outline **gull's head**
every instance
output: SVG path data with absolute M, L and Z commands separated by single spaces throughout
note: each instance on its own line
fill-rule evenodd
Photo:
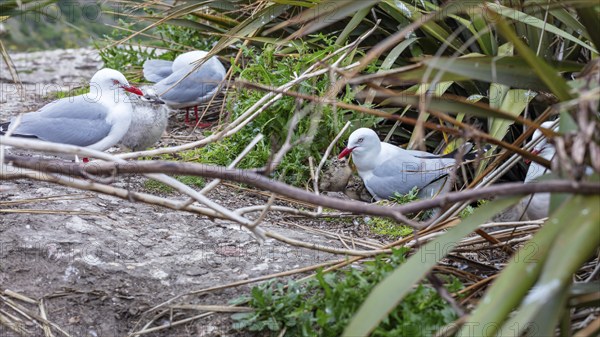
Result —
M 129 83 L 123 74 L 118 71 L 108 68 L 104 68 L 95 73 L 90 82 L 90 87 L 96 86 L 100 89 L 111 90 L 118 89 L 122 89 L 126 91 L 140 96 L 144 95 L 142 91 L 136 87 L 129 84 Z
M 381 143 L 378 136 L 372 129 L 366 128 L 359 128 L 352 133 L 349 137 L 347 147 L 339 154 L 338 158 L 340 159 L 350 154 L 357 156 L 368 153 L 375 153 L 380 151 L 381 147 Z
M 180 69 L 188 67 L 194 66 L 192 63 L 196 62 L 204 58 L 208 53 L 204 51 L 190 51 L 192 52 L 187 52 L 180 55 L 174 60 L 172 67 L 173 71 Z

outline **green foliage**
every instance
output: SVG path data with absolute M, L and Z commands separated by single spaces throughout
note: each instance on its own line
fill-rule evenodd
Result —
M 466 218 L 474 212 L 475 208 L 470 205 L 468 205 L 459 213 L 459 217 L 462 219 Z
M 415 185 L 409 192 L 404 195 L 396 192 L 390 199 L 390 202 L 396 203 L 401 205 L 404 204 L 419 200 L 418 196 L 419 190 Z M 424 220 L 430 218 L 433 214 L 433 210 L 424 210 L 413 216 L 419 220 Z
M 161 182 L 151 179 L 146 179 L 143 184 L 144 188 L 150 192 L 169 194 L 174 192 L 173 188 Z M 176 179 L 185 184 L 189 186 L 200 188 L 204 187 L 205 183 L 204 178 L 196 176 L 175 176 Z
M 176 176 L 176 179 L 185 184 L 189 186 L 192 186 L 200 188 L 204 187 L 206 183 L 204 178 L 197 176 Z
M 366 223 L 369 227 L 372 232 L 376 234 L 383 235 L 395 239 L 408 236 L 413 233 L 413 229 L 410 226 L 400 225 L 389 219 L 385 218 L 378 217 L 374 217 L 366 221 Z
M 327 146 L 348 120 L 357 126 L 372 126 L 377 119 L 373 117 L 341 109 L 335 110 L 330 106 L 316 106 L 308 103 L 299 106 L 293 97 L 284 97 L 268 108 L 238 132 L 225 139 L 202 148 L 179 153 L 182 158 L 192 159 L 205 163 L 227 166 L 259 132 L 267 136 L 244 159 L 238 167 L 243 168 L 253 168 L 266 166 L 273 148 L 279 148 L 286 139 L 290 121 L 295 114 L 304 110 L 309 112 L 300 121 L 292 139 L 296 140 L 307 135 L 311 130 L 311 123 L 318 123 L 313 139 L 296 146 L 286 154 L 275 173 L 275 177 L 296 186 L 303 186 L 310 178 L 308 159 L 311 155 L 318 162 Z M 332 37 L 317 35 L 312 39 L 329 45 L 325 48 L 314 48 L 308 43 L 294 43 L 293 57 L 278 58 L 275 54 L 276 48 L 272 46 L 260 51 L 252 47 L 242 47 L 245 63 L 243 67 L 234 66 L 234 76 L 242 80 L 274 87 L 282 85 L 290 81 L 298 74 L 336 49 Z M 228 109 L 232 114 L 232 118 L 238 117 L 264 96 L 264 92 L 243 89 L 228 98 Z M 297 90 L 306 94 L 321 96 L 328 90 L 331 84 L 328 76 L 322 76 L 308 82 L 303 82 Z M 353 91 L 348 87 L 340 99 L 344 102 L 351 102 L 354 98 Z M 171 155 L 164 159 L 174 159 Z
M 144 181 L 143 185 L 146 190 L 150 192 L 168 194 L 173 193 L 173 188 L 161 182 L 152 179 L 148 179 Z
M 254 331 L 279 331 L 285 327 L 289 336 L 339 336 L 350 319 L 371 290 L 374 285 L 405 261 L 405 255 L 408 249 L 395 250 L 391 256 L 378 256 L 374 261 L 366 262 L 362 268 L 351 268 L 345 271 L 326 273 L 318 272 L 315 278 L 302 283 L 291 281 L 285 284 L 279 282 L 267 283 L 252 289 L 251 295 L 236 299 L 236 303 L 246 302 L 251 307 L 256 308 L 254 312 L 236 314 L 232 316 L 235 321 L 234 325 L 235 329 Z M 418 285 L 399 306 L 395 308 L 373 333 L 372 336 L 424 336 L 456 319 L 456 315 L 448 304 L 430 286 Z M 447 286 L 451 293 L 463 287 L 458 280 L 452 277 Z
M 81 87 L 73 88 L 72 90 L 66 91 L 59 91 L 49 94 L 49 98 L 54 99 L 60 99 L 68 97 L 76 96 L 85 94 L 89 92 L 89 87 L 87 86 L 83 86 Z
M 474 212 L 476 208 L 480 207 L 488 202 L 488 200 L 479 200 L 477 203 L 477 207 L 474 207 L 470 205 L 468 205 L 459 213 L 459 217 L 462 219 L 466 218 Z
M 400 205 L 412 202 L 418 200 L 417 196 L 419 191 L 417 187 L 415 185 L 409 192 L 405 194 L 401 194 L 396 192 L 394 194 L 390 199 L 392 201 Z

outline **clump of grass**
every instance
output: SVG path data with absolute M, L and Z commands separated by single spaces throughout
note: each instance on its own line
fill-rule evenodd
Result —
M 344 271 L 328 273 L 318 272 L 315 278 L 302 283 L 290 281 L 286 284 L 279 282 L 267 283 L 252 289 L 250 296 L 242 296 L 233 303 L 245 303 L 256 310 L 252 312 L 233 315 L 235 329 L 257 332 L 262 331 L 280 331 L 285 327 L 290 336 L 339 336 L 351 318 L 374 286 L 405 261 L 405 255 L 408 249 L 402 248 L 387 256 L 379 256 L 373 261 L 364 263 L 363 268 L 350 268 Z M 448 304 L 430 286 L 421 284 L 406 297 L 373 332 L 372 336 L 410 336 L 423 335 L 424 330 L 432 333 L 444 325 L 454 321 L 456 315 Z M 458 291 L 463 285 L 453 276 L 447 284 L 449 292 Z
M 470 205 L 468 205 L 459 213 L 459 217 L 462 219 L 466 218 L 467 217 L 472 214 L 475 210 L 475 208 Z
M 152 179 L 147 179 L 143 184 L 144 188 L 150 192 L 169 194 L 174 192 L 173 188 L 163 183 Z M 194 186 L 198 188 L 204 187 L 205 183 L 204 178 L 196 176 L 175 176 L 176 179 L 185 184 L 189 186 Z
M 82 84 L 82 86 L 74 88 L 70 90 L 64 91 L 58 91 L 50 93 L 47 98 L 52 99 L 60 99 L 68 97 L 76 96 L 85 94 L 89 92 L 89 86 L 87 85 Z
M 204 187 L 206 183 L 204 178 L 203 177 L 195 176 L 176 176 L 175 178 L 186 185 L 200 188 Z
M 401 205 L 404 204 L 412 202 L 418 200 L 417 196 L 419 191 L 417 187 L 415 185 L 409 192 L 405 194 L 401 194 L 397 192 L 395 192 L 393 196 L 390 199 L 391 201 Z
M 366 223 L 369 228 L 373 233 L 381 235 L 394 239 L 405 237 L 413 233 L 413 229 L 408 226 L 398 224 L 393 221 L 386 218 L 375 217 L 367 220 Z
M 173 193 L 174 189 L 171 187 L 161 182 L 151 179 L 149 179 L 144 181 L 143 185 L 145 189 L 149 192 L 168 194 Z
M 476 207 L 470 206 L 472 205 L 468 205 L 459 213 L 459 217 L 462 219 L 466 218 L 474 212 L 476 208 L 480 207 L 489 201 L 487 200 L 479 200 Z

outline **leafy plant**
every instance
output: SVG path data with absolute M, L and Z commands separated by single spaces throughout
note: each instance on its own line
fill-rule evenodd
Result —
M 476 208 L 480 207 L 489 201 L 485 200 L 479 200 L 476 207 L 471 206 L 473 205 L 468 205 L 459 213 L 459 217 L 462 219 L 463 219 L 469 216 L 474 212 Z
M 143 184 L 145 189 L 154 192 L 169 194 L 174 192 L 173 188 L 161 182 L 151 179 L 147 179 L 149 180 L 145 180 Z M 192 176 L 176 176 L 175 178 L 181 182 L 189 186 L 194 186 L 200 188 L 204 187 L 206 181 L 202 177 Z
M 394 239 L 407 236 L 413 233 L 413 230 L 410 226 L 400 225 L 388 219 L 379 217 L 373 217 L 365 222 L 373 233 L 386 236 L 392 239 Z
M 390 256 L 377 256 L 374 261 L 364 263 L 362 268 L 351 268 L 345 271 L 326 273 L 319 271 L 315 278 L 302 283 L 293 281 L 287 283 L 271 282 L 253 288 L 250 295 L 236 299 L 234 303 L 246 303 L 257 310 L 233 315 L 234 328 L 252 331 L 279 331 L 285 327 L 290 336 L 337 336 L 341 333 L 351 317 L 375 284 L 404 262 L 407 249 L 394 250 Z M 420 285 L 407 296 L 406 301 L 392 311 L 384 322 L 373 332 L 373 336 L 402 336 L 425 335 L 454 320 L 456 316 L 452 309 L 437 293 L 434 289 L 426 285 Z M 448 291 L 455 292 L 462 288 L 462 284 L 454 278 L 449 278 Z
M 396 192 L 390 199 L 392 201 L 399 204 L 403 204 L 410 203 L 410 202 L 418 200 L 417 196 L 419 191 L 419 190 L 415 185 L 409 192 L 405 194 L 401 194 Z

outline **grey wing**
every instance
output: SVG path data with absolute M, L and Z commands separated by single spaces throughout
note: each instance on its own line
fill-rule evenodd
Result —
M 55 101 L 45 106 L 41 109 L 35 112 L 28 113 L 23 115 L 20 122 L 14 131 L 15 135 L 32 136 L 43 140 L 52 142 L 82 146 L 89 146 L 105 138 L 111 131 L 112 125 L 106 122 L 108 112 L 107 108 L 98 103 L 84 99 L 82 95 L 71 98 L 67 98 Z
M 161 81 L 173 73 L 172 68 L 173 62 L 164 60 L 147 60 L 143 65 L 143 72 L 145 79 L 151 82 L 155 83 Z
M 367 183 L 372 191 L 382 198 L 388 198 L 396 192 L 401 194 L 405 194 L 415 187 L 422 189 L 436 180 L 446 176 L 453 168 L 454 160 L 438 158 L 434 159 L 425 159 L 409 156 L 391 158 L 378 166 L 373 171 L 373 175 Z
M 410 154 L 414 156 L 421 157 L 438 157 L 437 155 L 423 151 L 417 150 L 403 150 Z
M 197 70 L 185 77 L 189 72 L 189 68 L 177 70 L 173 74 L 156 84 L 154 88 L 162 100 L 181 103 L 207 100 L 211 97 L 218 86 L 223 81 L 225 74 L 225 70 L 221 63 L 215 59 L 211 59 L 203 65 Z M 186 78 L 173 87 L 183 76 Z

